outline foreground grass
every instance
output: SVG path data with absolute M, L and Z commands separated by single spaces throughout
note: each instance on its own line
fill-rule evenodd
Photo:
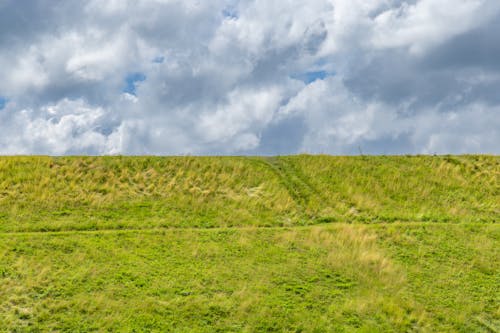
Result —
M 424 306 L 430 324 L 429 330 L 435 332 L 496 332 L 500 330 L 500 225 L 461 224 L 457 225 L 437 224 L 400 224 L 376 226 L 374 231 L 378 236 L 378 241 L 396 263 L 404 269 L 411 298 L 416 302 Z
M 46 234 L 33 233 L 0 236 L 0 331 L 89 331 L 93 330 L 207 332 L 256 332 L 360 332 L 446 331 L 453 332 L 488 331 L 487 325 L 499 328 L 499 246 L 500 229 L 495 225 L 410 225 L 404 224 L 363 226 L 338 224 L 303 228 L 200 230 L 115 231 L 109 232 Z
M 418 321 L 419 313 L 399 296 L 405 278 L 377 249 L 373 238 L 362 231 L 348 227 L 331 230 L 271 230 L 179 231 L 90 234 L 72 234 L 44 236 L 32 235 L 3 239 L 2 281 L 1 298 L 5 316 L 2 321 L 7 329 L 26 327 L 32 329 L 73 331 L 99 329 L 143 329 L 194 331 L 262 331 L 333 330 L 338 324 L 369 329 L 411 328 Z

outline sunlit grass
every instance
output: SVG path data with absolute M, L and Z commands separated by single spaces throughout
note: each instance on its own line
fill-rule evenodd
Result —
M 207 157 L 0 157 L 0 231 L 118 229 L 125 228 L 178 227 L 275 226 L 314 224 L 326 221 L 357 222 L 427 221 L 456 222 L 495 222 L 500 212 L 500 158 L 492 156 L 343 157 L 301 155 L 277 158 Z
M 136 232 L 48 235 L 40 234 L 1 236 L 0 293 L 0 328 L 10 330 L 17 328 L 76 331 L 97 329 L 124 330 L 154 328 L 159 330 L 202 331 L 294 331 L 335 330 L 339 327 L 371 331 L 406 330 L 424 323 L 425 317 L 421 307 L 405 297 L 406 287 L 404 272 L 377 247 L 375 236 L 360 227 L 341 226 L 330 229 L 325 228 L 278 230 L 229 230 Z
M 386 253 L 405 270 L 410 295 L 415 302 L 424 306 L 432 331 L 445 332 L 487 332 L 500 330 L 500 225 L 460 224 L 403 224 L 389 225 L 378 225 L 370 229 L 378 235 L 378 242 L 381 247 L 387 249 Z
M 297 221 L 295 204 L 272 171 L 261 165 L 256 165 L 243 158 L 216 158 L 170 157 L 166 158 L 146 157 L 133 158 L 127 157 L 73 157 L 62 158 L 40 157 L 0 158 L 0 230 L 83 230 L 120 228 L 177 227 L 201 227 L 243 225 L 273 225 L 293 220 Z
M 335 157 L 302 155 L 281 157 L 0 157 L 0 332 L 91 331 L 262 332 L 486 332 L 500 331 L 500 210 L 500 157 L 492 156 Z
M 376 156 L 341 157 L 304 155 L 280 158 L 298 175 L 303 178 L 316 193 L 308 203 L 307 209 L 327 219 L 346 221 L 383 222 L 402 221 L 481 222 L 496 222 L 500 213 L 500 158 L 496 156 Z
M 31 331 L 149 330 L 190 332 L 233 331 L 334 331 L 396 332 L 409 331 L 471 332 L 484 330 L 484 324 L 497 327 L 500 322 L 499 303 L 499 229 L 496 225 L 396 224 L 390 225 L 337 225 L 290 228 L 257 228 L 214 230 L 176 229 L 171 230 L 5 234 L 0 237 L 0 331 L 24 330 Z

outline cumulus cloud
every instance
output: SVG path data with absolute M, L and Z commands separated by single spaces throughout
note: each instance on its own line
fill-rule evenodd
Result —
M 486 1 L 426 0 L 421 0 L 413 5 L 403 2 L 400 6 L 386 10 L 375 17 L 373 43 L 376 48 L 385 48 L 408 47 L 411 53 L 421 53 L 433 46 L 442 42 L 447 39 L 486 23 L 495 16 L 500 8 L 500 3 L 492 1 Z
M 500 153 L 500 47 L 500 6 L 496 0 L 322 0 L 300 1 L 228 0 L 202 1 L 188 0 L 94 1 L 0 0 L 0 152 L 5 154 L 282 154 L 302 152 L 346 154 L 369 153 Z

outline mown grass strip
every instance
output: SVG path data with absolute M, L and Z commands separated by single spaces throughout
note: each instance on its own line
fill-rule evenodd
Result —
M 311 229 L 317 227 L 348 226 L 372 226 L 374 227 L 388 225 L 411 227 L 418 227 L 434 225 L 450 225 L 450 222 L 437 222 L 407 221 L 405 222 L 380 222 L 367 224 L 365 223 L 348 223 L 342 222 L 334 223 L 326 222 L 314 224 L 287 226 L 242 226 L 220 227 L 169 227 L 121 228 L 99 229 L 85 230 L 87 229 L 77 229 L 59 230 L 53 231 L 49 230 L 27 231 L 14 231 L 0 232 L 0 236 L 23 235 L 31 235 L 44 234 L 48 235 L 81 234 L 118 233 L 154 232 L 175 231 L 214 231 L 214 232 L 235 230 L 240 231 L 273 230 L 294 230 Z M 470 222 L 458 222 L 453 225 L 468 226 L 473 227 L 477 226 L 494 225 L 494 223 Z

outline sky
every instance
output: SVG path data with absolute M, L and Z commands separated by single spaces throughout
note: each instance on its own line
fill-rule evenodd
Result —
M 500 153 L 500 1 L 492 0 L 164 0 L 0 0 L 0 154 L 97 155 L 119 154 L 130 155 L 278 155 L 302 153 L 349 154 L 427 154 Z

